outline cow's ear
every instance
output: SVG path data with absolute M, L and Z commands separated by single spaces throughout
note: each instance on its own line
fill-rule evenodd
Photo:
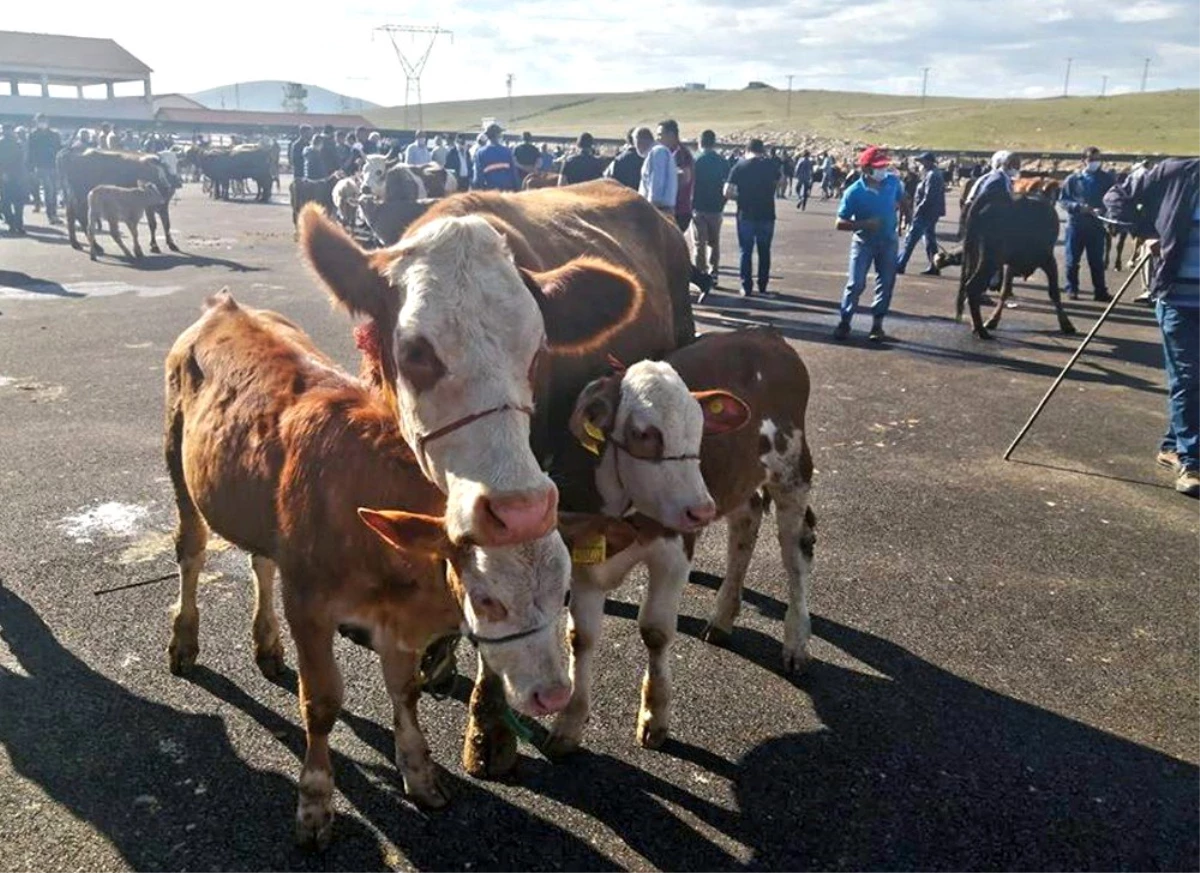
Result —
M 581 391 L 569 420 L 569 429 L 573 436 L 585 449 L 597 455 L 602 453 L 604 443 L 613 428 L 620 397 L 621 376 L 609 376 L 592 381 Z
M 733 432 L 743 427 L 750 421 L 752 414 L 748 405 L 735 395 L 722 390 L 692 391 L 692 396 L 700 403 L 704 419 L 704 435 L 712 435 Z
M 360 507 L 357 511 L 362 521 L 390 546 L 402 552 L 415 552 L 428 557 L 448 559 L 455 553 L 455 548 L 450 539 L 442 518 L 392 510 L 377 510 Z
M 335 302 L 354 315 L 364 315 L 386 324 L 394 315 L 398 294 L 383 275 L 391 260 L 386 250 L 369 254 L 354 242 L 342 228 L 329 219 L 317 203 L 308 203 L 298 215 L 299 244 L 306 260 L 322 281 Z
M 541 273 L 522 271 L 524 280 L 534 296 L 543 315 L 550 350 L 555 353 L 584 354 L 605 346 L 614 334 L 639 315 L 646 293 L 634 276 L 619 268 L 595 258 L 579 257 L 557 269 Z

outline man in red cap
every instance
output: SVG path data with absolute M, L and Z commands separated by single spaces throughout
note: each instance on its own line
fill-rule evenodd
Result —
M 854 232 L 850 248 L 849 275 L 840 306 L 840 321 L 834 332 L 834 339 L 844 340 L 849 336 L 852 317 L 865 286 L 867 274 L 873 263 L 876 274 L 875 292 L 872 304 L 873 324 L 868 338 L 876 343 L 889 339 L 883 328 L 883 321 L 889 310 L 895 282 L 898 244 L 897 223 L 897 210 L 905 208 L 903 185 L 898 177 L 889 170 L 890 159 L 885 149 L 869 146 L 859 155 L 857 163 L 861 172 L 860 178 L 845 190 L 837 212 L 836 229 Z

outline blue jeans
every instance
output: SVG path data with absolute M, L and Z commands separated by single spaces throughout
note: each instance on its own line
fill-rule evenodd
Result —
M 875 319 L 882 319 L 888 313 L 895 282 L 898 241 L 896 236 L 874 236 L 863 239 L 856 233 L 851 242 L 849 264 L 849 275 L 840 306 L 841 320 L 849 322 L 856 309 L 860 297 L 865 287 L 867 274 L 873 263 L 876 274 L 874 299 L 872 303 L 872 313 Z
M 1079 274 L 1082 260 L 1081 256 L 1085 251 L 1092 280 L 1093 291 L 1097 294 L 1107 293 L 1104 264 L 1105 231 L 1097 219 L 1085 218 L 1069 218 L 1067 223 L 1064 242 L 1066 270 L 1065 289 L 1068 293 L 1078 293 L 1079 285 Z
M 919 239 L 924 237 L 926 254 L 931 267 L 937 251 L 936 228 L 938 218 L 930 218 L 918 215 L 914 217 L 905 240 L 903 250 L 897 263 L 897 271 L 904 271 Z
M 773 219 L 764 220 L 748 219 L 738 215 L 736 223 L 737 234 L 740 251 L 740 277 L 742 289 L 747 293 L 752 292 L 752 261 L 755 248 L 758 254 L 758 288 L 761 293 L 767 290 L 771 264 L 771 248 L 775 223 Z
M 1156 305 L 1156 313 L 1162 334 L 1168 389 L 1168 427 L 1161 445 L 1162 450 L 1177 452 L 1182 466 L 1193 471 L 1200 469 L 1200 309 L 1189 307 L 1179 307 L 1160 299 Z

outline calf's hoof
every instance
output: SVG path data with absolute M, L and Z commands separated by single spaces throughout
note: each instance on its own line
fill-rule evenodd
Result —
M 405 781 L 405 790 L 408 797 L 420 808 L 428 810 L 438 810 L 443 808 L 448 804 L 450 799 L 448 793 L 443 789 L 435 771 L 429 778 L 421 780 Z
M 195 664 L 199 653 L 199 645 L 193 642 L 180 642 L 172 641 L 168 648 L 168 658 L 170 673 L 179 676 L 185 675 L 191 671 Z
M 151 253 L 157 254 L 161 253 L 160 249 L 157 243 L 152 243 L 149 248 Z
M 552 731 L 545 742 L 541 750 L 550 760 L 560 760 L 578 751 L 581 745 L 580 737 Z
M 811 656 L 807 652 L 802 649 L 789 649 L 785 646 L 782 651 L 782 660 L 783 670 L 785 674 L 797 675 L 804 673 L 808 668 L 812 660 Z
M 656 718 L 648 712 L 644 710 L 639 713 L 637 732 L 636 736 L 638 744 L 644 748 L 654 750 L 661 748 L 669 734 L 669 727 L 663 720 Z
M 464 769 L 471 777 L 479 779 L 494 779 L 510 774 L 517 765 L 517 738 L 504 724 L 482 726 L 473 718 L 468 726 L 463 749 L 462 761 Z
M 181 251 L 180 250 L 173 240 L 169 239 L 167 241 L 167 245 L 170 250 L 177 253 Z M 158 249 L 153 249 L 157 253 Z
M 288 671 L 281 643 L 270 649 L 256 653 L 255 660 L 258 668 L 264 677 L 270 680 L 278 680 Z
M 297 811 L 295 834 L 296 843 L 303 849 L 322 851 L 328 847 L 331 838 L 334 815 L 331 802 L 327 801 L 320 803 L 316 802 L 307 804 L 302 801 Z
M 731 644 L 732 638 L 731 632 L 721 629 L 710 623 L 705 628 L 702 635 L 702 639 L 708 643 L 723 648 L 729 648 Z

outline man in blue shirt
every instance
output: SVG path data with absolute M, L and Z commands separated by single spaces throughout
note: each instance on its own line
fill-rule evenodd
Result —
M 802 157 L 797 163 L 794 171 L 795 175 L 797 200 L 796 208 L 805 211 L 812 185 L 813 177 L 813 164 L 809 150 L 804 150 Z
M 840 306 L 840 321 L 833 335 L 836 340 L 845 340 L 850 334 L 851 320 L 865 286 L 867 274 L 873 263 L 876 275 L 874 300 L 872 304 L 873 324 L 868 338 L 875 343 L 889 339 L 883 328 L 883 321 L 889 310 L 894 287 L 898 244 L 897 223 L 897 208 L 904 208 L 904 191 L 900 179 L 889 171 L 890 159 L 884 148 L 868 147 L 859 155 L 860 178 L 844 191 L 837 213 L 836 229 L 854 232 L 850 249 L 849 275 Z
M 635 145 L 639 154 L 643 156 L 639 193 L 674 223 L 675 208 L 678 197 L 678 172 L 674 157 L 670 149 L 660 142 L 656 144 L 649 128 L 641 127 L 635 132 Z
M 765 154 L 763 140 L 755 138 L 749 141 L 746 155 L 732 168 L 723 194 L 737 201 L 737 235 L 740 251 L 740 266 L 741 296 L 750 296 L 753 292 L 752 280 L 753 254 L 756 250 L 759 260 L 757 274 L 759 296 L 774 297 L 767 289 L 770 276 L 772 244 L 776 218 L 775 199 L 778 169 Z
M 1064 244 L 1066 267 L 1065 288 L 1070 299 L 1075 300 L 1079 298 L 1079 275 L 1082 253 L 1086 251 L 1095 300 L 1104 303 L 1111 299 L 1107 292 L 1104 266 L 1105 230 L 1096 214 L 1103 214 L 1103 196 L 1114 183 L 1112 174 L 1102 169 L 1099 148 L 1091 147 L 1084 151 L 1082 169 L 1068 177 L 1063 186 L 1059 201 L 1068 215 Z
M 1103 202 L 1111 216 L 1122 223 L 1133 225 L 1134 235 L 1153 240 L 1160 256 L 1151 287 L 1162 335 L 1168 387 L 1168 424 L 1156 462 L 1177 472 L 1175 490 L 1192 497 L 1200 496 L 1200 159 L 1167 159 L 1149 171 L 1133 176 L 1109 191 Z
M 700 136 L 700 154 L 695 160 L 695 184 L 693 198 L 694 218 L 692 228 L 695 251 L 695 268 L 700 274 L 711 276 L 712 288 L 717 286 L 720 255 L 720 234 L 725 204 L 723 187 L 730 170 L 728 162 L 715 149 L 715 131 L 705 129 Z M 703 302 L 707 294 L 702 294 L 699 302 Z
M 896 270 L 897 274 L 903 274 L 917 242 L 923 237 L 929 266 L 921 275 L 939 275 L 939 270 L 934 264 L 934 258 L 937 253 L 936 224 L 945 213 L 945 183 L 933 153 L 927 151 L 917 157 L 923 168 L 923 174 L 914 194 L 913 218 Z
M 485 131 L 486 144 L 478 149 L 475 156 L 475 167 L 471 188 L 476 189 L 514 191 L 518 190 L 518 186 L 515 163 L 511 150 L 500 142 L 502 130 L 499 124 L 491 123 Z

